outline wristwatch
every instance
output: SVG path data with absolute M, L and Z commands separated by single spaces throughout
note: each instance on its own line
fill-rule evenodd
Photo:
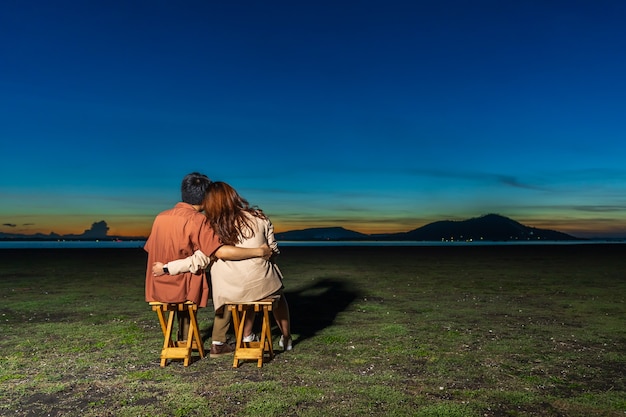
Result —
M 169 270 L 167 265 L 165 265 L 162 267 L 164 274 L 169 274 Z

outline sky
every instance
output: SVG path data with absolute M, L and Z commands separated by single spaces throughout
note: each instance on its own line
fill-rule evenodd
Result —
M 528 226 L 561 231 L 579 237 L 626 237 L 626 1 L 566 0 L 317 1 L 6 0 L 0 14 L 0 232 L 78 234 L 105 220 L 110 235 L 147 236 L 154 217 L 180 200 L 180 181 L 194 170 L 233 185 L 243 197 L 269 214 L 277 232 L 315 227 L 342 227 L 367 234 L 409 231 L 438 220 L 462 220 L 496 212 Z

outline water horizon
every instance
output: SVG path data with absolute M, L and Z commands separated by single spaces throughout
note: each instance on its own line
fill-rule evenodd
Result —
M 284 241 L 278 241 L 280 247 L 336 247 L 347 246 L 370 247 L 395 247 L 454 246 L 500 246 L 523 245 L 569 245 L 592 244 L 626 244 L 626 239 L 588 239 L 590 240 L 554 241 L 544 240 L 522 241 L 404 241 Z M 146 240 L 100 240 L 84 241 L 72 240 L 38 241 L 17 240 L 15 241 L 0 241 L 0 249 L 78 249 L 117 248 L 121 249 L 136 248 L 143 248 Z

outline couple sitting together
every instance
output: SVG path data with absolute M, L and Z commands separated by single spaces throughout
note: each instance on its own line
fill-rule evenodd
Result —
M 291 351 L 292 345 L 289 310 L 286 298 L 283 293 L 282 274 L 273 259 L 279 252 L 272 224 L 262 210 L 251 206 L 229 185 L 223 182 L 213 182 L 203 174 L 193 173 L 184 177 L 181 188 L 182 202 L 177 203 L 174 208 L 162 212 L 155 218 L 150 235 L 144 247 L 148 254 L 145 292 L 147 301 L 174 303 L 192 301 L 200 307 L 207 307 L 210 293 L 215 310 L 210 356 L 214 357 L 235 352 L 234 348 L 228 344 L 226 335 L 230 325 L 231 314 L 224 304 L 229 301 L 256 301 L 278 293 L 280 297 L 277 307 L 272 310 L 281 333 L 279 347 Z M 247 315 L 244 325 L 244 341 L 254 341 L 256 337 L 253 332 L 254 315 Z M 186 337 L 189 321 L 184 316 L 179 319 L 179 341 Z M 205 270 L 211 274 L 208 280 Z

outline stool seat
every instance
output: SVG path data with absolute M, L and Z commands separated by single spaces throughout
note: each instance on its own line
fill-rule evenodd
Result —
M 258 368 L 262 367 L 263 361 L 266 356 L 270 361 L 274 356 L 271 333 L 271 326 L 269 314 L 280 299 L 280 295 L 274 295 L 261 300 L 241 302 L 227 302 L 225 303 L 232 313 L 233 323 L 236 336 L 236 347 L 234 357 L 233 367 L 237 368 L 242 360 L 256 360 Z M 262 312 L 262 327 L 259 341 L 255 342 L 243 342 L 243 324 L 247 314 L 254 314 L 258 312 Z
M 196 314 L 198 307 L 195 303 L 189 301 L 182 303 L 168 303 L 152 301 L 148 303 L 157 314 L 163 334 L 164 338 L 163 346 L 160 357 L 161 359 L 160 366 L 165 367 L 168 360 L 177 359 L 183 359 L 183 363 L 186 368 L 189 364 L 193 351 L 198 351 L 200 358 L 204 358 L 205 354 L 202 339 L 200 335 Z M 172 337 L 174 318 L 177 312 L 187 312 L 189 316 L 189 327 L 187 336 L 185 340 L 173 340 Z M 167 321 L 165 318 L 165 312 L 167 312 Z

